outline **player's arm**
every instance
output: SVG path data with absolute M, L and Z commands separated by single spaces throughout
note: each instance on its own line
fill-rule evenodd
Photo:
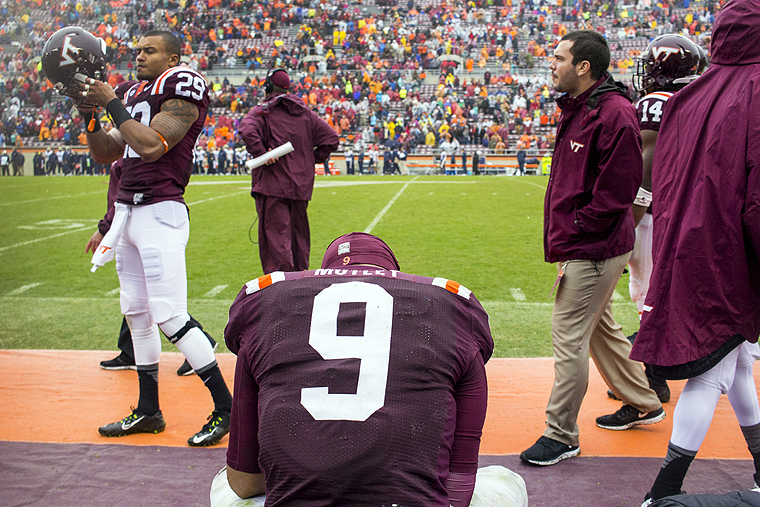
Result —
M 109 101 L 117 98 L 113 89 L 108 83 L 85 77 L 84 83 L 77 83 L 77 90 L 72 92 L 71 97 L 89 104 L 89 106 L 79 108 L 80 113 L 85 120 L 87 141 L 90 154 L 94 162 L 100 164 L 109 164 L 119 159 L 124 154 L 124 142 L 117 129 L 107 132 L 101 128 L 96 107 L 106 107 Z
M 652 170 L 652 164 L 658 135 L 658 131 L 646 129 L 648 130 L 641 130 L 642 142 L 643 176 L 641 185 L 632 209 L 636 227 L 645 214 L 651 202 L 652 180 L 651 176 Z
M 229 485 L 236 495 L 243 499 L 249 498 L 253 496 L 264 494 L 265 490 L 265 479 L 263 473 L 254 474 L 238 471 L 228 465 L 227 470 L 227 476 Z
M 486 375 L 483 357 L 479 350 L 472 350 L 467 370 L 463 375 L 455 389 L 456 417 L 456 425 L 449 466 L 449 475 L 446 486 L 449 497 L 450 505 L 454 507 L 468 507 L 474 488 L 478 462 L 479 445 L 486 414 L 488 393 Z
M 199 111 L 196 105 L 180 99 L 170 99 L 163 103 L 161 110 L 151 121 L 148 127 L 133 118 L 108 84 L 88 77 L 80 93 L 82 97 L 106 109 L 124 141 L 146 162 L 154 162 L 178 143 L 187 133 L 199 116 Z M 123 148 L 114 138 L 107 139 L 107 135 L 100 130 L 93 133 L 93 140 L 88 136 L 91 152 L 94 148 L 93 158 L 99 163 L 110 163 L 122 156 Z M 99 147 L 98 143 L 107 143 Z
M 90 132 L 89 127 L 86 131 L 87 142 L 90 154 L 94 162 L 98 164 L 109 164 L 119 159 L 124 153 L 124 142 L 116 128 L 108 132 L 101 128 L 98 120 L 90 121 L 97 113 L 90 110 L 80 110 L 80 114 L 85 118 L 86 123 L 94 123 L 94 131 Z
M 132 118 L 127 119 L 122 115 L 129 114 L 121 103 L 113 102 L 109 103 L 108 111 L 118 126 L 120 132 L 125 141 L 140 157 L 144 162 L 154 162 L 162 156 L 182 140 L 199 116 L 199 109 L 193 104 L 181 99 L 174 98 L 163 103 L 160 112 L 151 120 L 150 125 L 146 126 Z M 124 117 L 126 121 L 120 122 L 117 116 Z
M 259 416 L 258 409 L 259 387 L 248 368 L 248 351 L 244 347 L 241 351 L 241 342 L 247 339 L 244 335 L 249 327 L 251 316 L 250 305 L 256 304 L 254 298 L 248 298 L 245 286 L 230 309 L 229 321 L 225 331 L 225 340 L 234 352 L 238 354 L 235 371 L 234 388 L 235 395 L 232 406 L 227 457 L 227 479 L 230 487 L 238 497 L 245 499 L 265 493 L 265 477 L 258 464 L 259 448 L 258 438 Z

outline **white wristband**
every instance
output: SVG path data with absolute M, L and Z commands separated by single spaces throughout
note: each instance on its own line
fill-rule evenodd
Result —
M 649 207 L 652 202 L 652 192 L 647 190 L 642 187 L 639 187 L 637 195 L 634 201 L 634 204 L 644 207 Z

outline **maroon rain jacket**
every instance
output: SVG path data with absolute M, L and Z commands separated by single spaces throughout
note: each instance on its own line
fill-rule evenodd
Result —
M 552 262 L 581 259 L 599 261 L 619 256 L 633 250 L 635 237 L 633 217 L 631 207 L 642 179 L 643 165 L 641 153 L 641 139 L 636 111 L 626 95 L 626 87 L 615 82 L 610 74 L 606 74 L 587 91 L 575 98 L 564 95 L 557 102 L 562 111 L 552 162 L 552 169 L 545 196 L 544 217 L 544 243 L 545 261 Z
M 654 224 L 654 265 L 640 329 L 631 354 L 632 359 L 676 370 L 675 365 L 714 364 L 743 340 L 756 342 L 760 333 L 760 202 L 760 52 L 760 2 L 748 0 L 731 0 L 718 15 L 713 29 L 711 66 L 703 75 L 676 94 L 668 101 L 657 143 L 652 171 Z
M 240 135 L 247 147 L 248 152 L 255 157 L 262 155 L 268 151 L 289 142 L 293 145 L 294 151 L 282 157 L 272 165 L 264 165 L 252 170 L 252 194 L 259 194 L 293 200 L 311 200 L 315 173 L 315 164 L 324 162 L 339 145 L 339 138 L 334 129 L 306 106 L 298 96 L 287 94 L 276 94 L 271 96 L 262 104 L 253 108 L 242 120 L 239 129 Z

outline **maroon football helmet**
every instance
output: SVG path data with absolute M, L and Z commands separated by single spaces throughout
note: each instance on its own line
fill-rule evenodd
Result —
M 667 34 L 655 38 L 649 45 L 638 61 L 636 73 L 634 77 L 634 86 L 638 92 L 645 94 L 654 91 L 675 91 L 686 85 L 697 76 L 701 58 L 698 46 L 686 37 L 678 34 Z
M 709 64 L 709 58 L 706 50 L 701 46 L 697 46 L 699 50 L 700 54 L 700 61 L 698 69 L 697 74 L 701 75 Z
M 77 90 L 76 82 L 82 83 L 84 78 L 88 77 L 102 81 L 106 78 L 105 54 L 106 50 L 106 45 L 104 40 L 79 27 L 68 27 L 59 30 L 50 37 L 44 46 L 41 61 L 45 76 L 51 81 L 58 92 L 64 95 L 70 95 Z

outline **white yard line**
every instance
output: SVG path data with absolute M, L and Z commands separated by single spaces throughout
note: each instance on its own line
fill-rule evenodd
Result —
M 538 184 L 523 178 L 524 177 L 516 177 L 512 180 L 514 181 L 531 185 L 535 186 L 542 189 L 542 190 L 546 191 L 547 187 L 546 185 L 540 185 Z
M 252 180 L 248 179 L 249 180 L 230 180 L 208 181 L 197 181 L 195 182 L 191 181 L 187 186 L 195 186 L 216 185 L 239 184 L 245 184 L 250 185 Z
M 221 196 L 213 197 L 197 201 L 189 202 L 187 203 L 188 207 L 196 204 L 203 203 L 219 199 L 237 195 L 250 192 L 249 190 L 244 190 L 242 191 L 233 193 Z
M 20 294 L 25 292 L 31 289 L 41 285 L 43 283 L 34 283 L 26 285 L 25 285 L 18 288 L 12 291 L 7 294 L 8 296 L 12 296 Z
M 105 296 L 108 297 L 112 297 L 120 294 L 120 287 L 118 287 L 114 289 L 105 293 Z
M 63 236 L 64 235 L 93 228 L 91 226 L 84 227 L 73 229 L 60 233 L 15 244 L 3 247 L 0 247 L 0 252 L 19 247 Z M 189 206 L 214 200 L 232 196 L 247 192 L 247 190 L 243 191 L 237 192 L 222 196 L 214 197 L 189 203 L 187 203 Z M 25 201 L 29 203 L 34 201 Z
M 230 285 L 220 285 L 215 287 L 202 296 L 204 298 L 214 298 Z
M 401 189 L 378 214 L 370 224 L 364 231 L 365 233 L 369 234 L 379 222 L 385 214 L 409 185 L 419 178 L 419 175 L 413 179 L 405 184 Z
M 88 226 L 52 235 L 11 245 L 4 247 L 0 247 L 0 252 L 19 247 L 59 237 L 64 235 L 82 231 L 93 228 L 92 226 Z
M 107 193 L 103 191 L 96 191 L 94 192 L 89 192 L 77 194 L 57 196 L 45 197 L 46 198 L 33 199 L 22 201 L 17 201 L 4 203 L 0 203 L 0 206 L 8 206 L 20 204 L 24 204 L 38 202 L 47 201 L 55 199 L 62 199 L 78 197 L 94 194 L 100 194 L 104 195 Z

